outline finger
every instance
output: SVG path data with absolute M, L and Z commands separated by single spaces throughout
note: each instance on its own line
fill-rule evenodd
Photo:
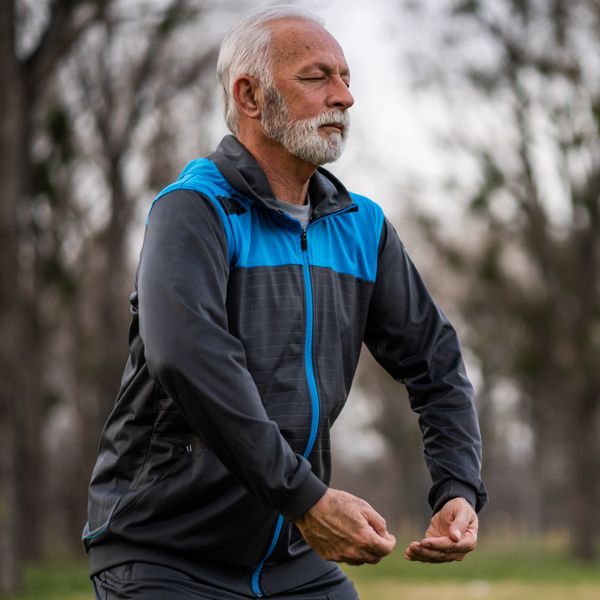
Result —
M 410 560 L 421 560 L 429 562 L 445 562 L 448 560 L 461 560 L 460 555 L 464 556 L 474 549 L 474 545 L 468 546 L 462 543 L 456 544 L 439 543 L 434 546 L 423 542 L 412 542 L 406 549 L 404 555 L 405 559 Z
M 449 528 L 450 536 L 454 541 L 458 542 L 467 530 L 472 521 L 475 514 L 472 508 L 465 503 L 456 512 L 454 519 Z
M 360 528 L 357 532 L 356 545 L 365 549 L 379 556 L 384 556 L 390 553 L 394 548 L 396 544 L 396 538 L 385 529 L 385 520 L 373 510 L 369 516 L 378 522 L 378 527 L 383 526 L 381 533 L 375 529 L 366 514 L 364 515 L 368 525 Z
M 477 537 L 475 533 L 470 531 L 468 531 L 462 536 L 460 541 L 456 542 L 450 537 L 446 536 L 425 538 L 420 541 L 420 545 L 424 547 L 442 551 L 449 551 L 468 552 L 476 547 Z
M 404 554 L 404 558 L 408 560 L 412 560 L 415 554 L 419 552 L 420 550 L 420 542 L 412 541 L 406 548 Z
M 466 556 L 467 552 L 455 551 L 446 551 L 427 548 L 419 544 L 412 544 L 405 550 L 405 558 L 408 560 L 415 560 L 425 562 L 447 562 L 457 560 L 462 560 Z
M 365 513 L 367 521 L 375 533 L 378 535 L 380 539 L 375 541 L 376 546 L 379 552 L 384 552 L 383 556 L 386 555 L 393 551 L 396 545 L 396 538 L 387 531 L 387 525 L 385 519 L 368 504 L 368 508 Z
M 332 559 L 341 562 L 346 562 L 359 560 L 361 564 L 365 562 L 373 563 L 377 562 L 392 552 L 396 544 L 396 538 L 387 532 L 385 536 L 380 536 L 370 527 L 366 525 L 358 530 L 345 544 L 345 548 L 341 548 L 337 558 Z
M 354 559 L 349 559 L 343 558 L 338 560 L 335 562 L 339 562 L 348 564 L 352 566 L 359 566 L 365 563 L 362 563 L 364 562 Z
M 374 555 L 374 554 L 367 552 L 366 552 L 362 554 L 362 558 L 364 562 L 364 563 L 371 564 L 376 564 L 380 562 L 382 560 L 383 556 Z
M 362 549 L 357 549 L 347 553 L 347 554 L 340 558 L 339 562 L 345 562 L 349 564 L 355 565 L 366 564 L 364 563 L 372 564 L 376 564 L 381 561 L 382 557 L 374 554 L 366 550 Z
M 375 556 L 382 558 L 390 554 L 393 550 L 395 546 L 395 538 L 393 542 L 384 541 L 372 542 L 364 546 L 363 545 L 363 550 Z
M 382 557 L 391 553 L 394 549 L 396 545 L 396 538 L 387 532 L 382 536 L 371 530 L 371 533 L 367 537 L 364 544 L 362 544 L 362 548 L 374 555 Z
M 387 525 L 385 520 L 378 512 L 374 510 L 371 506 L 367 505 L 369 507 L 365 509 L 365 516 L 369 524 L 380 536 L 384 536 L 387 532 Z
M 359 566 L 367 563 L 370 564 L 376 564 L 381 561 L 381 557 L 374 557 L 370 558 L 342 558 L 335 562 L 345 563 L 354 566 Z
M 422 549 L 418 552 L 413 552 L 406 555 L 407 560 L 418 562 L 437 563 L 441 563 L 461 561 L 466 557 L 466 553 L 446 552 L 442 552 L 425 549 Z

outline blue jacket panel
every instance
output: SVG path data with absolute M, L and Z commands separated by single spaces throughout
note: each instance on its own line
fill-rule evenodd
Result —
M 212 201 L 222 221 L 228 244 L 228 253 L 231 268 L 272 267 L 288 264 L 302 264 L 301 251 L 289 233 L 298 228 L 274 218 L 269 212 L 249 210 L 253 202 L 245 198 L 229 185 L 213 162 L 205 157 L 189 162 L 176 181 L 163 189 L 157 196 L 152 206 L 168 193 L 181 189 L 199 192 Z M 319 218 L 311 229 L 311 242 L 309 250 L 309 263 L 373 282 L 376 276 L 378 247 L 384 220 L 384 216 L 380 207 L 366 197 L 355 194 L 349 194 L 353 202 L 333 214 L 349 212 L 352 217 L 334 220 Z M 239 210 L 227 212 L 227 208 L 221 205 L 219 198 L 239 203 Z M 285 220 L 292 219 L 284 215 Z

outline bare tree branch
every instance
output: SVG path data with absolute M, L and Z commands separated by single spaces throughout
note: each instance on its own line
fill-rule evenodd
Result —
M 87 31 L 91 24 L 103 17 L 112 0 L 94 0 L 90 2 L 83 2 L 82 6 L 74 8 L 73 3 L 67 0 L 54 0 L 51 5 L 51 14 L 50 21 L 39 42 L 32 52 L 22 63 L 23 72 L 31 89 L 39 91 L 44 88 L 56 65 L 69 51 L 83 33 Z
M 117 146 L 122 149 L 130 137 L 132 132 L 136 128 L 144 106 L 144 95 L 148 82 L 152 80 L 160 57 L 172 31 L 172 25 L 186 6 L 185 0 L 177 0 L 167 11 L 151 36 L 144 55 L 132 77 L 132 87 L 134 94 L 124 128 L 116 141 Z

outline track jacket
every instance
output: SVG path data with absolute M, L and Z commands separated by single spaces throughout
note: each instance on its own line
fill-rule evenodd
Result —
M 397 380 L 406 384 L 423 433 L 425 456 L 433 482 L 428 500 L 435 511 L 452 497 L 466 497 L 478 511 L 487 498 L 480 476 L 480 439 L 472 388 L 466 375 L 455 331 L 430 296 L 394 230 L 378 205 L 365 197 L 349 193 L 335 177 L 320 167 L 311 178 L 309 190 L 313 211 L 306 230 L 276 206 L 267 178 L 249 152 L 232 136 L 227 136 L 211 156 L 189 162 L 177 181 L 159 193 L 150 210 L 131 304 L 130 353 L 117 401 L 102 434 L 98 459 L 91 480 L 84 544 L 90 555 L 92 574 L 125 561 L 136 560 L 166 564 L 247 595 L 270 596 L 331 573 L 337 566 L 316 556 L 292 523 L 322 497 L 330 480 L 330 429 L 348 397 L 363 340 L 379 363 Z

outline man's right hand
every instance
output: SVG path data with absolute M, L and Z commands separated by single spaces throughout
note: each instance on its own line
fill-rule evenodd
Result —
M 365 501 L 349 493 L 329 488 L 323 497 L 306 513 L 294 522 L 309 545 L 324 559 L 356 565 L 367 563 L 377 563 L 394 549 L 397 539 L 387 531 L 385 520 Z

